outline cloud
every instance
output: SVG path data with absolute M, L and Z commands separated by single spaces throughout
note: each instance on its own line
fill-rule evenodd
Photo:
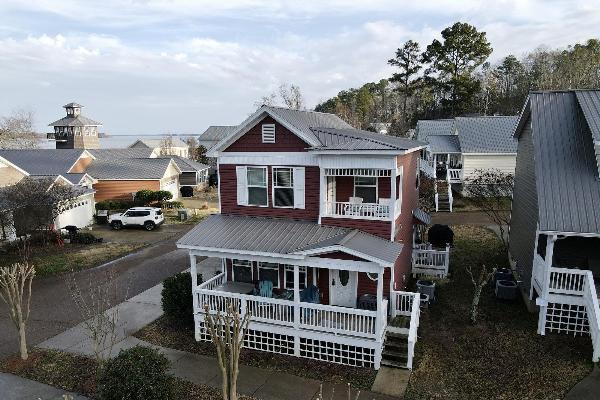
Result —
M 6 0 L 0 3 L 0 14 L 10 23 L 0 30 L 0 85 L 12 95 L 0 97 L 0 116 L 16 107 L 26 106 L 37 110 L 40 127 L 60 116 L 62 104 L 74 100 L 85 104 L 88 115 L 104 122 L 105 131 L 117 133 L 201 132 L 209 124 L 235 124 L 250 113 L 256 100 L 275 89 L 283 82 L 292 82 L 300 86 L 311 106 L 345 89 L 390 76 L 391 69 L 386 62 L 405 40 L 414 39 L 424 47 L 445 27 L 458 20 L 469 22 L 486 32 L 495 50 L 492 59 L 496 60 L 510 53 L 519 55 L 542 44 L 564 46 L 596 35 L 600 13 L 590 1 L 507 0 L 492 2 L 475 0 L 424 2 L 383 0 L 359 1 L 279 1 L 234 0 L 217 2 L 205 0 L 86 1 L 64 0 L 59 2 L 47 0 L 32 2 Z

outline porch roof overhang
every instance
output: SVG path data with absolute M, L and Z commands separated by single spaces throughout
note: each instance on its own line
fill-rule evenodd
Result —
M 430 224 L 432 219 L 430 214 L 429 214 L 425 211 L 419 208 L 417 208 L 413 210 L 413 215 L 416 220 L 420 223 L 425 225 L 429 225 Z
M 321 225 L 310 221 L 297 221 L 273 218 L 213 215 L 202 222 L 180 239 L 177 244 L 178 248 L 189 249 L 193 254 L 220 257 L 229 257 L 244 256 L 249 259 L 288 263 L 319 267 L 328 267 L 344 265 L 354 265 L 349 269 L 372 272 L 393 265 L 402 250 L 402 245 L 353 229 Z M 340 251 L 351 255 L 366 261 L 357 261 L 337 260 L 318 256 Z

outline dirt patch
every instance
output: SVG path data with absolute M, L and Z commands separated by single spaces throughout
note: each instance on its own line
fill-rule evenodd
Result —
M 563 398 L 570 388 L 590 372 L 592 349 L 589 337 L 575 337 L 563 335 L 537 335 L 537 314 L 528 313 L 522 301 L 506 302 L 495 300 L 491 284 L 485 288 L 481 299 L 479 323 L 475 326 L 470 325 L 468 315 L 473 289 L 465 267 L 481 262 L 502 266 L 507 266 L 507 260 L 500 252 L 500 242 L 491 231 L 478 227 L 454 226 L 455 238 L 455 248 L 451 254 L 450 279 L 437 283 L 438 302 L 422 313 L 413 372 L 405 399 L 501 399 L 505 400 L 530 399 L 554 399 Z

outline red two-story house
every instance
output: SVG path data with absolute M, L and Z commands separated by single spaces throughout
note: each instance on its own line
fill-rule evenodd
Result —
M 244 345 L 249 348 L 351 365 L 379 368 L 382 360 L 388 317 L 402 314 L 411 317 L 411 325 L 403 330 L 412 352 L 418 321 L 418 298 L 412 293 L 404 292 L 411 269 L 414 216 L 418 199 L 420 142 L 355 129 L 334 115 L 330 114 L 263 106 L 233 130 L 212 148 L 210 156 L 218 159 L 220 214 L 209 217 L 180 239 L 177 246 L 190 251 L 197 340 L 210 340 L 203 323 L 205 311 L 216 313 L 232 302 L 243 314 L 251 313 L 251 321 Z M 220 257 L 223 272 L 198 284 L 196 278 L 196 257 Z M 408 354 L 402 365 L 411 368 L 412 354 Z

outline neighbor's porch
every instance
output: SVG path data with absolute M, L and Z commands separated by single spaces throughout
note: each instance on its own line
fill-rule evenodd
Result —
M 432 178 L 445 180 L 450 183 L 461 183 L 463 180 L 463 168 L 462 155 L 459 153 L 436 153 L 422 152 L 422 156 L 420 162 L 420 168 L 424 173 Z

